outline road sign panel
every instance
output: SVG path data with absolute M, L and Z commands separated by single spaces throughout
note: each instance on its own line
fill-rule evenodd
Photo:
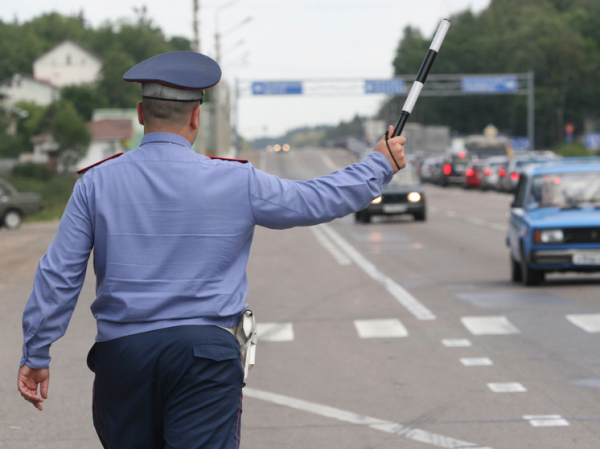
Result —
M 527 137 L 514 137 L 510 139 L 510 146 L 512 149 L 517 151 L 522 150 L 530 150 L 531 148 L 531 143 L 529 138 Z
M 513 76 L 471 76 L 462 78 L 462 91 L 465 93 L 512 93 L 518 91 L 518 82 L 517 77 Z
M 365 80 L 365 94 L 375 94 L 379 93 L 392 94 L 404 94 L 406 89 L 404 80 L 400 79 L 393 79 L 389 80 Z
M 252 82 L 252 95 L 297 95 L 303 93 L 303 86 L 301 81 L 265 81 L 261 82 Z
M 599 150 L 600 148 L 600 133 L 598 132 L 591 132 L 585 134 L 585 145 L 587 149 L 592 150 Z

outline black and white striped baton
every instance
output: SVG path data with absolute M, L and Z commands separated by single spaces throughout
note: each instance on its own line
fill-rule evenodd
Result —
M 450 21 L 443 19 L 439 26 L 417 76 L 415 81 L 412 86 L 404 105 L 399 119 L 394 130 L 393 137 L 399 136 L 402 132 L 405 125 L 411 113 L 420 94 L 427 77 L 435 59 L 443 42 L 450 25 Z

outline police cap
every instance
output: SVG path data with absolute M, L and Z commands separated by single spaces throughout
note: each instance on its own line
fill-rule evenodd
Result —
M 218 64 L 210 57 L 191 51 L 177 51 L 158 55 L 141 62 L 126 72 L 123 77 L 125 81 L 142 83 L 142 97 L 164 100 L 189 102 L 202 100 L 204 95 L 204 89 L 212 87 L 220 81 L 221 75 L 221 70 Z

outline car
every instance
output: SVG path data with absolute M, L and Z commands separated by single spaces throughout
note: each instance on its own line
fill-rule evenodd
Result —
M 509 160 L 508 156 L 494 156 L 485 160 L 485 163 L 482 169 L 482 176 L 480 186 L 481 190 L 497 189 L 500 181 L 504 176 L 506 172 L 506 168 Z
M 480 187 L 482 176 L 483 178 L 483 172 L 484 160 L 474 159 L 467 165 L 464 176 L 463 181 L 463 188 L 475 188 Z
M 412 169 L 405 168 L 396 173 L 390 182 L 383 190 L 383 194 L 373 200 L 369 206 L 355 214 L 355 221 L 362 223 L 369 223 L 374 215 L 390 215 L 411 214 L 418 221 L 426 221 L 426 206 L 424 190 L 420 182 L 418 174 Z
M 4 180 L 0 179 L 0 224 L 8 229 L 13 230 L 18 229 L 21 225 L 23 217 L 34 213 L 41 209 L 41 196 L 35 193 L 19 193 L 11 184 Z
M 459 151 L 448 156 L 444 162 L 438 183 L 443 186 L 447 186 L 453 184 L 461 185 L 469 162 L 471 158 L 466 151 Z
M 508 193 L 514 193 L 518 183 L 522 171 L 530 164 L 535 164 L 554 163 L 557 159 L 554 157 L 542 156 L 534 154 L 516 156 L 510 159 L 506 169 L 506 172 L 500 181 L 500 186 L 499 190 Z
M 511 206 L 507 244 L 510 250 L 511 277 L 514 282 L 520 281 L 529 286 L 539 284 L 544 281 L 545 274 L 551 272 L 600 272 L 600 158 L 589 161 L 564 161 L 552 164 L 530 166 L 521 175 L 514 201 Z

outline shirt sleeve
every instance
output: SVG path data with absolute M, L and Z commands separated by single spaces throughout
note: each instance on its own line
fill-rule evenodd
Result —
M 31 368 L 43 369 L 48 368 L 50 360 L 49 350 L 52 343 L 64 335 L 74 309 L 85 278 L 88 259 L 93 246 L 93 233 L 92 222 L 87 205 L 86 190 L 83 178 L 77 181 L 60 223 L 57 233 L 46 254 L 42 257 L 35 275 L 33 290 L 24 310 L 23 321 L 24 344 L 21 366 L 25 364 Z
M 273 229 L 284 229 L 296 226 L 309 226 L 329 221 L 366 208 L 371 201 L 382 193 L 383 187 L 389 183 L 393 175 L 393 169 L 383 154 L 374 152 L 362 161 L 326 176 L 319 177 L 308 181 L 295 181 L 283 179 L 265 173 L 252 167 L 250 168 L 249 187 L 250 200 L 256 224 Z

